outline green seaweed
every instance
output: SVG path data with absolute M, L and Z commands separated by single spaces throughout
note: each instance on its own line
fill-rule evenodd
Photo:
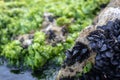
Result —
M 75 41 L 75 39 L 79 36 L 79 32 L 84 28 L 92 23 L 93 17 L 97 14 L 100 9 L 100 5 L 105 4 L 106 4 L 110 1 L 108 0 L 32 0 L 34 1 L 26 0 L 7 0 L 3 1 L 0 1 L 0 47 L 0 55 L 3 56 L 8 59 L 11 63 L 19 65 L 22 63 L 24 66 L 28 66 L 34 69 L 42 67 L 49 61 L 52 59 L 55 59 L 59 66 L 63 61 L 65 57 L 64 52 L 66 49 L 70 48 L 74 45 Z M 68 31 L 69 33 L 67 37 L 65 42 L 58 43 L 55 47 L 54 45 L 54 47 L 50 45 L 45 43 L 46 39 L 46 34 L 40 31 L 42 27 L 43 18 L 43 14 L 44 12 L 48 12 L 53 13 L 54 16 L 58 18 L 56 18 L 57 25 L 62 26 L 68 24 Z M 24 34 L 31 32 L 31 31 L 35 31 L 33 42 L 27 49 L 23 49 L 21 46 L 21 44 L 19 41 L 13 40 L 16 36 Z M 85 68 L 85 70 L 84 68 L 85 72 L 90 71 Z M 73 23 L 71 22 L 72 18 L 74 20 Z

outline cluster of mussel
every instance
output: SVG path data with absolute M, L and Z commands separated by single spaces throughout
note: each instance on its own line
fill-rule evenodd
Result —
M 91 32 L 89 36 L 87 37 L 90 42 L 90 46 L 93 50 L 94 51 L 97 53 L 95 60 L 95 64 L 94 67 L 102 73 L 104 74 L 104 76 L 108 77 L 108 78 L 113 80 L 115 79 L 120 80 L 120 20 L 116 19 L 113 23 L 113 21 L 109 21 L 106 25 L 100 26 L 95 31 Z
M 96 30 L 90 33 L 87 37 L 87 38 L 89 41 L 89 45 L 93 51 L 97 53 L 97 54 L 95 58 L 95 65 L 94 63 L 93 67 L 88 73 L 84 74 L 80 77 L 76 79 L 76 77 L 70 77 L 60 79 L 63 80 L 120 80 L 120 20 L 116 19 L 115 21 L 109 21 L 106 25 L 100 26 L 98 26 Z M 66 64 L 68 64 L 76 62 L 76 60 L 78 61 L 82 61 L 90 55 L 89 53 L 90 53 L 86 45 L 80 43 L 76 43 L 76 44 L 73 48 L 72 50 L 69 50 L 65 53 L 67 57 L 65 61 Z
M 71 49 L 66 51 L 65 53 L 66 57 L 66 60 L 64 62 L 64 66 L 67 66 L 65 65 L 69 66 L 75 63 L 76 62 L 82 62 L 83 60 L 88 58 L 90 54 L 89 55 L 90 52 L 88 47 L 82 43 L 80 42 L 76 42 L 75 46 Z

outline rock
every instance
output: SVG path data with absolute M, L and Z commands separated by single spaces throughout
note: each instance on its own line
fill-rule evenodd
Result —
M 93 51 L 89 45 L 90 42 L 88 41 L 87 37 L 90 33 L 94 31 L 100 26 L 102 26 L 106 24 L 107 23 L 109 22 L 107 21 L 115 21 L 116 19 L 120 19 L 120 0 L 111 0 L 111 1 L 107 6 L 106 8 L 101 11 L 99 15 L 98 15 L 96 20 L 98 20 L 92 25 L 87 27 L 83 30 L 81 31 L 79 36 L 76 41 L 76 42 L 80 42 L 88 46 L 89 49 L 90 47 L 91 53 L 89 53 L 94 55 L 90 55 L 88 59 L 85 60 L 80 63 L 77 62 L 70 66 L 64 66 L 64 68 L 61 68 L 59 72 L 56 80 L 60 80 L 61 78 L 68 77 L 74 77 L 76 74 L 77 69 L 78 71 L 78 72 L 82 73 L 83 69 L 83 66 L 84 68 L 86 62 L 89 61 L 91 61 L 94 65 L 95 63 L 95 61 L 94 60 L 96 56 L 96 53 L 93 54 Z M 107 52 L 105 55 L 105 56 L 110 57 L 113 55 L 109 55 Z M 72 67 L 73 72 L 70 72 L 69 69 L 70 68 Z M 102 50 L 103 50 L 103 52 L 106 47 L 104 46 Z M 116 74 L 116 76 L 119 76 L 119 74 Z M 92 38 L 89 39 L 93 40 Z M 100 59 L 98 58 L 97 58 L 98 60 Z M 97 65 L 96 68 L 98 67 Z M 111 37 L 110 35 L 109 37 Z M 108 47 L 110 47 L 109 45 Z

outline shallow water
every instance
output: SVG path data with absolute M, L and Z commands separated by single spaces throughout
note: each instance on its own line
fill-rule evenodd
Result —
M 31 72 L 27 71 L 23 73 L 17 74 L 11 72 L 9 68 L 4 65 L 0 65 L 0 80 L 36 80 L 36 78 L 34 78 L 31 74 Z
M 28 70 L 20 72 L 19 70 L 11 70 L 11 68 L 10 68 L 5 65 L 0 65 L 0 80 L 55 80 L 57 73 L 59 69 L 60 68 L 53 64 L 51 65 L 49 65 L 45 67 L 42 71 L 40 70 L 38 70 L 33 73 L 32 71 L 28 71 Z

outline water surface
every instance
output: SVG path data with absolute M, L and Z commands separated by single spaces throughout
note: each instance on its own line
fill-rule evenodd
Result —
M 48 64 L 41 70 L 37 70 L 33 72 L 31 71 L 26 70 L 24 71 L 20 71 L 16 69 L 15 70 L 6 66 L 5 64 L 0 65 L 0 80 L 55 80 L 57 74 L 60 67 L 55 65 L 56 64 L 51 63 L 53 64 Z

